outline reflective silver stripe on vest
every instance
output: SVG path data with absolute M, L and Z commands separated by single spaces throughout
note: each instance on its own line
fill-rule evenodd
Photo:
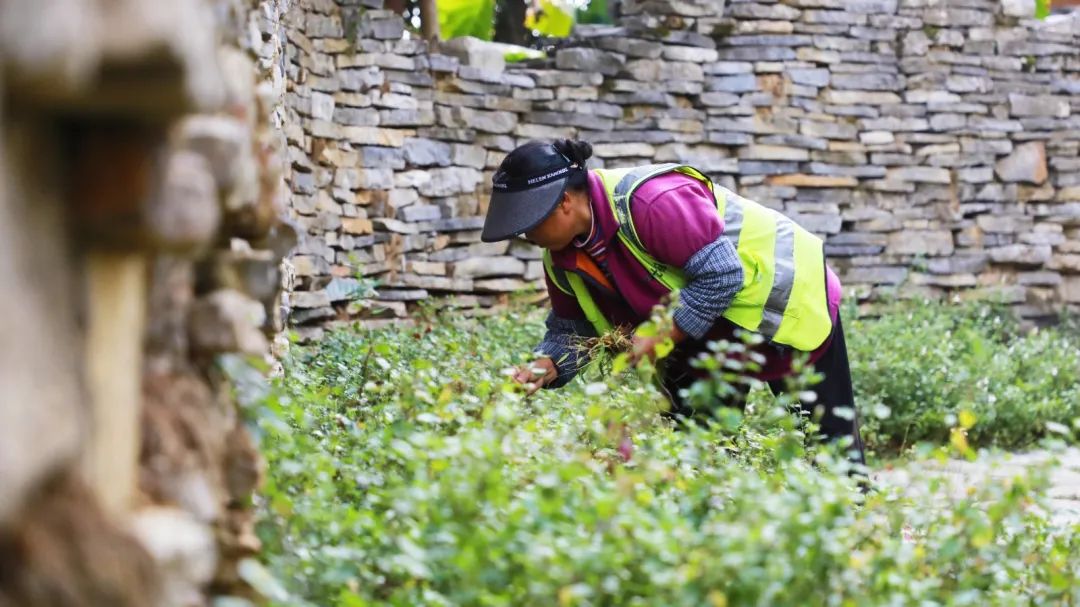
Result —
M 738 249 L 740 235 L 743 222 L 743 207 L 741 198 L 737 195 L 731 192 L 724 191 L 725 200 L 724 221 L 724 230 L 723 234 L 731 243 L 736 250 Z
M 630 192 L 631 187 L 644 176 L 656 172 L 663 170 L 670 170 L 676 167 L 683 166 L 676 163 L 665 163 L 661 164 L 649 165 L 633 169 L 623 177 L 615 187 L 612 194 L 617 198 L 621 197 L 625 198 Z
M 776 334 L 783 319 L 783 314 L 789 301 L 795 277 L 795 224 L 791 220 L 777 214 L 777 228 L 774 252 L 775 267 L 772 286 L 764 308 L 762 320 L 757 331 L 765 337 L 771 340 Z

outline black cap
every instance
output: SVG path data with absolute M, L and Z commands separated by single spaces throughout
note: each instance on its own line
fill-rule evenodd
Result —
M 563 197 L 569 181 L 575 172 L 585 169 L 575 164 L 551 144 L 537 144 L 530 146 L 523 146 L 511 153 L 520 157 L 514 158 L 515 174 L 511 175 L 501 168 L 493 177 L 493 190 L 481 236 L 483 242 L 493 242 L 504 240 L 529 231 L 544 221 L 554 210 Z

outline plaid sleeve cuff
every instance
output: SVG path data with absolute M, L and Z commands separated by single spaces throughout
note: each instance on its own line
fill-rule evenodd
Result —
M 595 336 L 595 331 L 588 321 L 561 318 L 550 312 L 545 322 L 547 330 L 541 343 L 533 352 L 538 356 L 546 356 L 551 358 L 556 367 L 557 377 L 555 381 L 545 386 L 545 388 L 558 388 L 570 382 L 588 361 L 587 353 L 580 346 L 584 339 Z
M 694 339 L 702 339 L 727 308 L 743 285 L 743 268 L 736 250 L 728 239 L 721 237 L 694 253 L 683 268 L 688 280 L 687 284 L 680 292 L 679 305 L 672 315 L 678 327 Z

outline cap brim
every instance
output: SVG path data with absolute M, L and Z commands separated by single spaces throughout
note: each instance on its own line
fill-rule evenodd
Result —
M 482 242 L 495 242 L 508 239 L 529 231 L 544 221 L 551 213 L 562 199 L 569 177 L 551 182 L 532 189 L 514 192 L 496 191 L 492 194 L 481 236 Z

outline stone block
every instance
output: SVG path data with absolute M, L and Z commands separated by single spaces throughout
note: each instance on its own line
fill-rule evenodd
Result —
M 458 37 L 440 43 L 439 50 L 446 55 L 457 58 L 464 65 L 471 66 L 494 73 L 502 73 L 505 68 L 504 50 L 500 46 L 471 37 Z
M 891 92 L 852 90 L 826 90 L 822 96 L 823 100 L 827 103 L 839 105 L 874 105 L 895 104 L 902 103 L 899 95 Z
M 1052 248 L 1048 245 L 1033 245 L 1013 244 L 994 248 L 989 250 L 990 259 L 995 263 L 1008 264 L 1023 266 L 1038 266 L 1045 265 L 1050 262 L 1052 255 Z
M 858 181 L 855 177 L 847 176 L 832 176 L 797 174 L 788 174 L 786 175 L 775 175 L 766 178 L 765 183 L 774 186 L 785 186 L 809 188 L 857 187 Z
M 606 76 L 615 76 L 622 70 L 626 63 L 626 59 L 624 55 L 595 48 L 576 47 L 561 49 L 556 54 L 556 67 L 560 69 L 602 74 Z
M 451 144 L 430 139 L 408 138 L 403 141 L 404 160 L 410 165 L 422 167 L 439 166 L 444 167 L 450 165 L 453 161 Z
M 1008 98 L 1010 115 L 1016 117 L 1044 117 L 1065 118 L 1070 116 L 1071 110 L 1068 97 L 1047 95 L 1034 95 L 1010 94 Z
M 799 132 L 803 135 L 828 139 L 854 139 L 858 132 L 855 126 L 846 122 L 821 122 L 806 120 L 799 122 Z
M 832 73 L 830 79 L 831 86 L 835 89 L 866 91 L 896 91 L 901 89 L 903 80 L 900 75 L 885 73 Z M 854 103 L 877 103 L 868 101 L 857 101 Z M 836 103 L 835 99 L 831 102 Z
M 936 256 L 942 256 L 951 255 L 954 250 L 954 243 L 952 231 L 947 230 L 905 230 L 890 234 L 887 251 L 896 254 Z
M 1011 154 L 998 161 L 995 166 L 995 172 L 1000 179 L 1007 182 L 1021 182 L 1037 184 L 1044 183 L 1048 176 L 1045 144 L 1040 141 L 1034 141 L 1017 146 Z
M 887 179 L 892 181 L 922 183 L 951 184 L 951 175 L 949 169 L 919 166 L 892 168 L 887 173 Z
M 520 276 L 525 272 L 525 263 L 521 260 L 511 256 L 500 256 L 496 257 L 473 257 L 456 262 L 453 266 L 452 272 L 455 277 L 465 277 Z
M 809 150 L 798 148 L 774 145 L 751 145 L 737 151 L 739 159 L 758 160 L 807 161 L 810 155 Z
M 397 219 L 407 222 L 431 221 L 441 218 L 442 214 L 440 207 L 436 205 L 420 204 L 416 204 L 407 206 L 398 210 L 396 214 Z

